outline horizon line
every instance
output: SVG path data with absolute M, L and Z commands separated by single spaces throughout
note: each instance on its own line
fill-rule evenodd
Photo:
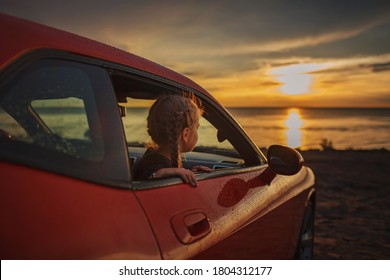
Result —
M 390 109 L 390 107 L 325 107 L 307 106 L 223 106 L 226 108 L 255 108 L 274 109 L 290 109 L 294 108 L 301 109 Z

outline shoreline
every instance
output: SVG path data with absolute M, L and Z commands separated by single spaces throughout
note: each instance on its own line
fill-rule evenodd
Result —
M 367 150 L 335 150 L 331 149 L 326 151 L 316 150 L 306 150 L 300 151 L 305 160 L 305 165 L 312 169 L 316 177 L 317 202 L 316 209 L 316 225 L 314 255 L 314 259 L 328 259 L 337 260 L 348 259 L 355 260 L 360 259 L 364 260 L 375 259 L 390 259 L 390 155 L 390 151 L 385 149 Z

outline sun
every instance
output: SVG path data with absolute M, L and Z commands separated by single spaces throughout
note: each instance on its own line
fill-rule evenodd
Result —
M 270 75 L 276 80 L 282 84 L 280 88 L 281 92 L 287 95 L 296 95 L 309 93 L 314 80 L 314 76 L 311 72 L 326 68 L 329 65 L 325 64 L 297 64 L 279 67 L 273 68 L 269 71 Z
M 281 76 L 276 79 L 283 84 L 280 89 L 284 94 L 291 95 L 303 94 L 309 92 L 310 86 L 312 83 L 312 79 L 311 75 L 305 74 L 289 74 Z

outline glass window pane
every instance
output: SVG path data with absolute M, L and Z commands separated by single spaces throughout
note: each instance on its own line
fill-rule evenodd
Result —
M 4 93 L 0 99 L 1 119 L 0 128 L 10 134 L 12 140 L 28 142 L 41 148 L 52 150 L 79 158 L 96 161 L 102 160 L 104 155 L 102 136 L 95 99 L 95 91 L 93 87 L 94 82 L 88 73 L 89 68 L 77 63 L 52 60 L 38 62 L 15 77 L 5 89 Z
M 30 103 L 33 109 L 53 133 L 61 137 L 61 138 L 85 140 L 90 142 L 89 127 L 84 102 L 82 99 L 70 97 L 72 98 L 60 99 L 35 100 Z
M 10 139 L 14 139 L 17 140 L 31 143 L 32 139 L 23 127 L 11 116 L 1 108 L 0 109 L 0 130 L 2 134 L 0 134 L 4 137 L 9 137 Z

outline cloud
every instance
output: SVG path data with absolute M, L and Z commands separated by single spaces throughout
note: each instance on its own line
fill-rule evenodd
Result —
M 390 53 L 382 55 L 359 57 L 343 58 L 342 59 L 338 58 L 328 59 L 326 60 L 330 66 L 326 68 L 311 72 L 311 74 L 322 74 L 333 73 L 337 74 L 338 73 L 345 72 L 352 73 L 356 71 L 379 71 L 383 70 L 384 71 L 390 69 Z M 318 59 L 313 62 L 318 62 L 324 61 L 323 59 Z
M 389 71 L 390 69 L 390 61 L 386 63 L 375 64 L 372 66 L 373 70 L 373 71 L 377 72 L 382 71 Z
M 386 14 L 382 9 L 368 7 L 366 12 L 358 2 L 353 4 L 361 9 L 351 8 L 348 12 L 348 16 L 338 11 L 336 7 L 332 7 L 333 11 L 328 7 L 322 9 L 311 4 L 302 11 L 299 5 L 290 7 L 290 1 L 285 9 L 277 10 L 278 5 L 273 5 L 271 11 L 261 6 L 258 1 L 239 10 L 233 2 L 228 5 L 203 4 L 204 11 L 198 6 L 192 8 L 174 7 L 170 6 L 166 7 L 157 15 L 153 13 L 144 17 L 145 22 L 137 22 L 131 32 L 125 32 L 120 28 L 116 30 L 111 30 L 113 37 L 117 38 L 117 44 L 128 45 L 129 50 L 141 50 L 141 54 L 154 53 L 159 57 L 173 56 L 183 59 L 189 56 L 196 59 L 208 59 L 212 57 L 221 57 L 243 55 L 269 56 L 294 55 L 296 51 L 326 45 L 327 51 L 331 51 L 330 43 L 344 42 L 367 33 L 388 21 L 388 9 Z M 144 38 L 142 47 L 137 47 L 135 38 Z M 349 44 L 348 48 L 349 54 L 354 54 L 354 49 Z M 374 50 L 381 44 L 370 44 L 370 48 Z M 167 21 L 166 14 L 172 15 Z M 341 5 L 343 11 L 347 9 Z M 142 34 L 138 30 L 142 30 Z
M 122 0 L 110 1 L 85 0 L 76 2 L 43 0 L 32 1 L 3 0 L 0 5 L 0 10 L 33 19 L 101 40 L 105 40 L 118 46 L 126 46 L 131 51 L 151 52 L 156 49 L 158 53 L 170 55 L 174 52 L 181 56 L 187 55 L 202 56 L 220 56 L 274 52 L 278 52 L 347 39 L 358 35 L 389 20 L 390 1 L 320 1 L 302 0 L 298 1 L 280 0 L 247 1 L 243 2 L 235 1 L 129 1 Z

